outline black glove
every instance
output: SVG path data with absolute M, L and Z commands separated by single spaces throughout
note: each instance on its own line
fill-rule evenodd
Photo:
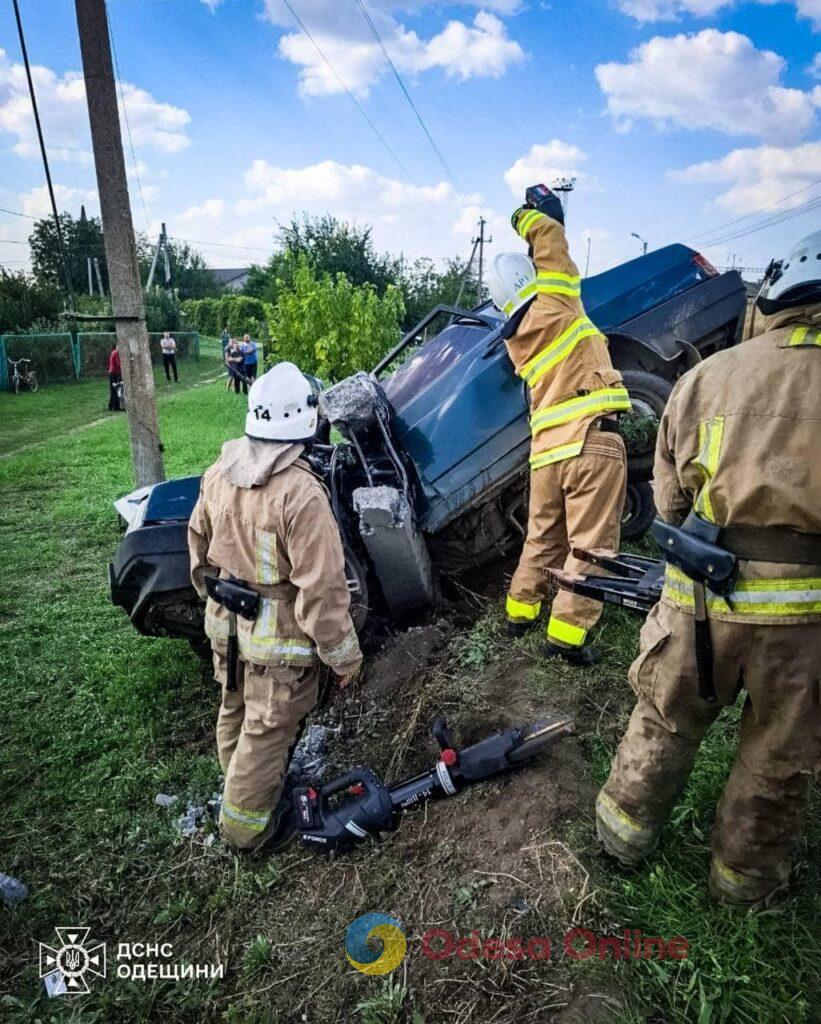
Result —
M 564 226 L 564 211 L 559 197 L 542 183 L 526 189 L 526 204 L 530 206 Z

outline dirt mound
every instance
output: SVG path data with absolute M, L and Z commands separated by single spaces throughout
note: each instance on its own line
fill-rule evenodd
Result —
M 441 619 L 434 623 L 410 628 L 389 640 L 368 665 L 365 676 L 365 685 L 370 696 L 377 700 L 398 695 L 421 671 L 428 667 L 445 646 L 453 633 L 453 628 L 447 620 Z

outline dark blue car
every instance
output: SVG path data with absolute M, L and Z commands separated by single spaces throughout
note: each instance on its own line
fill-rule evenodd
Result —
M 526 519 L 527 459 L 530 439 L 525 387 L 513 371 L 501 338 L 502 317 L 490 304 L 468 311 L 438 306 L 370 373 L 357 374 L 322 393 L 320 407 L 327 423 L 343 433 L 345 444 L 314 443 L 308 457 L 329 488 L 348 557 L 347 568 L 357 622 L 363 623 L 371 604 L 384 603 L 391 614 L 402 617 L 432 602 L 437 571 L 454 575 L 496 558 L 522 543 Z M 719 274 L 702 256 L 682 245 L 672 245 L 583 281 L 583 302 L 589 316 L 608 337 L 614 365 L 621 370 L 639 419 L 651 422 L 659 417 L 675 380 L 696 362 L 740 340 L 747 295 L 737 272 Z M 149 635 L 202 636 L 202 609 L 189 582 L 185 527 L 198 491 L 198 477 L 160 484 L 117 503 L 130 525 L 110 567 L 112 599 L 127 610 L 138 630 Z M 630 443 L 628 496 L 622 525 L 625 537 L 642 533 L 654 516 L 649 478 L 652 461 L 652 434 L 642 442 Z

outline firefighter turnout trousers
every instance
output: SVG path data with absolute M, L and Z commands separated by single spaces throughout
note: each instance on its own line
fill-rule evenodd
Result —
M 317 702 L 320 666 L 258 665 L 239 659 L 237 673 L 237 689 L 233 692 L 226 690 L 227 662 L 225 655 L 214 651 L 214 675 L 222 688 L 222 698 L 217 727 L 218 756 L 225 778 L 219 828 L 237 848 L 252 849 L 262 845 L 278 824 L 279 816 L 272 814 L 281 796 L 284 774 L 305 719 Z
M 698 696 L 694 615 L 663 600 L 651 611 L 641 633 L 640 652 L 628 676 L 638 700 L 596 807 L 598 834 L 607 849 L 624 862 L 635 863 L 653 850 L 665 821 L 686 785 L 700 741 L 722 708 L 734 703 L 742 689 L 746 690 L 736 757 L 716 813 L 710 885 L 714 896 L 729 903 L 755 904 L 788 884 L 793 849 L 798 838 L 811 779 L 821 767 L 821 707 L 819 703 L 819 674 L 821 670 L 821 620 L 779 625 L 710 619 L 717 701 L 710 704 Z
M 534 621 L 540 615 L 542 602 L 553 590 L 547 569 L 562 568 L 571 572 L 590 572 L 591 566 L 571 556 L 572 547 L 617 550 L 626 488 L 626 454 L 623 440 L 618 433 L 600 431 L 594 423 L 587 432 L 582 451 L 576 456 L 531 470 L 528 526 L 526 538 L 518 566 L 512 580 L 506 604 L 508 620 L 518 623 Z M 559 589 L 552 603 L 547 635 L 551 642 L 570 647 L 583 646 L 588 630 L 600 619 L 601 602 Z

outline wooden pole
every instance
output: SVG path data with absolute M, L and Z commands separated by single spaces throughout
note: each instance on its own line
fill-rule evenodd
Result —
M 135 477 L 138 487 L 165 479 L 144 304 L 128 190 L 109 35 L 105 0 L 76 0 L 76 11 L 103 228 L 113 314 L 116 322 L 117 345 L 121 360 Z

